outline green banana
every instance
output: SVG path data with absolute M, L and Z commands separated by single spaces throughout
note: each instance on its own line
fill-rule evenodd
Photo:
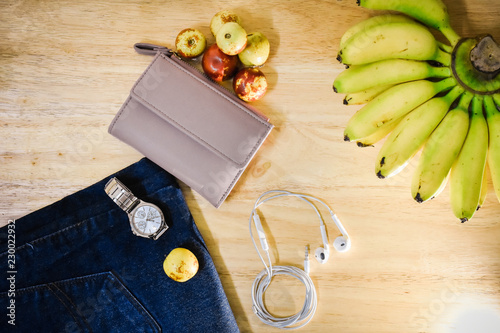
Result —
M 496 107 L 500 107 L 500 93 L 498 93 L 491 96 L 493 97 L 495 104 L 498 106 Z
M 352 67 L 340 73 L 335 80 L 333 86 L 334 91 L 340 93 L 354 93 L 380 85 L 396 84 L 411 81 L 429 78 L 441 78 L 450 77 L 452 74 L 449 67 L 437 67 L 431 66 L 428 62 L 400 59 L 389 59 Z
M 445 186 L 447 181 L 450 170 L 460 151 L 467 134 L 469 126 L 469 116 L 468 109 L 473 96 L 471 93 L 464 92 L 457 107 L 449 111 L 441 122 L 429 137 L 424 146 L 412 179 L 411 192 L 413 198 L 420 203 L 424 202 L 437 196 Z
M 487 153 L 488 143 L 488 127 L 485 119 L 483 115 L 483 104 L 482 97 L 475 95 L 472 101 L 472 106 L 468 133 L 461 150 L 451 169 L 449 182 L 450 184 L 450 202 L 455 216 L 460 219 L 462 223 L 467 221 L 472 218 L 479 204 Z
M 375 169 L 376 174 L 380 178 L 385 178 L 393 176 L 403 169 L 409 161 L 418 151 L 432 132 L 438 125 L 445 116 L 453 102 L 465 91 L 460 86 L 456 86 L 444 96 L 433 98 L 418 107 L 405 116 L 387 139 L 379 152 Z
M 346 94 L 342 104 L 349 105 L 354 105 L 365 104 L 369 102 L 379 95 L 383 92 L 394 86 L 395 85 L 385 85 L 381 86 L 377 86 L 354 93 Z
M 484 103 L 489 134 L 488 157 L 488 163 L 494 189 L 498 200 L 500 201 L 500 102 L 500 98 L 493 100 L 495 98 L 490 96 L 484 96 Z
M 413 81 L 396 85 L 377 96 L 371 101 L 355 113 L 348 122 L 344 131 L 344 141 L 355 141 L 369 136 L 376 132 L 380 127 L 388 126 L 393 122 L 405 115 L 409 112 L 430 99 L 440 92 L 448 89 L 457 84 L 453 78 L 448 78 L 437 82 L 433 82 L 426 80 L 421 80 Z
M 347 65 L 357 65 L 364 64 L 386 59 L 394 59 L 431 60 L 436 61 L 448 67 L 451 62 L 451 55 L 441 50 L 432 33 L 425 27 L 417 23 L 387 23 L 378 25 L 370 29 L 364 30 L 351 37 L 340 50 L 337 59 L 341 62 Z
M 407 16 L 403 15 L 395 14 L 385 14 L 371 17 L 356 24 L 351 27 L 345 32 L 341 38 L 340 43 L 340 49 L 342 49 L 347 41 L 353 36 L 362 31 L 366 31 L 376 26 L 381 24 L 401 22 L 416 22 Z
M 482 38 L 464 38 L 456 46 L 453 54 L 451 66 L 452 71 L 458 82 L 467 89 L 472 92 L 482 95 L 500 92 L 500 74 L 488 73 L 483 72 L 475 68 L 470 57 L 471 52 L 476 46 L 481 39 Z
M 443 43 L 439 41 L 437 41 L 437 43 L 440 49 L 445 52 L 451 54 L 453 51 L 453 47 L 449 45 Z
M 357 4 L 368 9 L 389 10 L 399 11 L 416 19 L 429 26 L 442 32 L 452 45 L 456 44 L 460 38 L 453 30 L 450 24 L 450 20 L 447 8 L 441 0 L 361 0 L 357 0 Z
M 487 179 L 488 169 L 488 163 L 486 163 L 484 172 L 480 195 L 479 201 L 478 205 L 477 210 L 482 207 L 485 201 L 488 191 L 488 183 Z
M 358 147 L 367 147 L 372 146 L 384 138 L 391 132 L 394 130 L 394 129 L 399 123 L 402 118 L 403 117 L 401 117 L 387 126 L 380 127 L 376 132 L 367 137 L 357 140 L 356 144 L 357 144 Z

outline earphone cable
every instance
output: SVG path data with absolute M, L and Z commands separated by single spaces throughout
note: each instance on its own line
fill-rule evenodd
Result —
M 275 266 L 270 269 L 271 273 L 270 276 L 267 267 L 258 274 L 252 285 L 252 291 L 253 311 L 263 323 L 277 328 L 290 330 L 300 328 L 308 324 L 315 314 L 317 307 L 317 296 L 314 284 L 310 277 L 302 269 L 292 266 Z M 304 304 L 301 310 L 295 314 L 288 317 L 276 317 L 269 313 L 264 303 L 263 297 L 273 278 L 275 275 L 286 275 L 291 276 L 303 283 L 306 289 Z
M 249 229 L 251 238 L 255 248 L 265 268 L 257 276 L 252 285 L 252 293 L 253 311 L 264 324 L 278 328 L 289 330 L 301 328 L 310 322 L 316 312 L 317 304 L 317 295 L 315 285 L 307 273 L 302 269 L 292 266 L 272 266 L 269 251 L 265 250 L 269 264 L 268 266 L 258 248 L 252 233 L 252 219 L 254 214 L 257 214 L 256 210 L 260 205 L 269 200 L 277 197 L 291 195 L 296 196 L 287 191 L 269 191 L 260 196 L 257 200 L 252 211 L 249 221 Z M 295 314 L 288 317 L 276 317 L 269 313 L 264 303 L 264 295 L 272 280 L 275 275 L 287 275 L 295 278 L 304 284 L 305 288 L 305 297 L 304 304 L 301 310 Z M 313 203 L 299 195 L 297 197 L 309 203 L 315 210 L 322 221 L 321 215 Z M 265 199 L 261 198 L 271 193 L 276 193 Z

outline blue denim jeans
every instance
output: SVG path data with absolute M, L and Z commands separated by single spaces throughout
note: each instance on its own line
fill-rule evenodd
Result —
M 146 158 L 114 174 L 139 198 L 158 205 L 164 213 L 169 228 L 157 241 L 132 235 L 128 217 L 104 192 L 104 186 L 110 177 L 20 219 L 0 229 L 0 264 L 2 268 L 0 283 L 0 332 L 16 331 L 27 332 L 239 332 L 238 328 L 211 257 L 190 213 L 176 179 Z M 185 247 L 196 255 L 200 266 L 196 276 L 184 283 L 172 281 L 163 271 L 163 260 L 176 247 Z

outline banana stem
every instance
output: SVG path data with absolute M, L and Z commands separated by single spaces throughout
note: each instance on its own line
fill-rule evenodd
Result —
M 452 49 L 453 48 L 454 48 L 461 38 L 450 26 L 445 26 L 440 29 L 444 36 L 450 41 Z
M 471 110 L 473 114 L 479 115 L 481 114 L 482 116 L 483 106 L 483 96 L 475 94 L 472 100 L 472 108 Z
M 459 103 L 458 108 L 465 110 L 463 111 L 468 111 L 469 106 L 471 103 L 472 99 L 474 95 L 472 93 L 465 91 L 461 96 L 461 98 Z
M 438 48 L 437 58 L 434 60 L 442 64 L 447 67 L 451 65 L 451 54 L 448 53 Z
M 453 51 L 453 47 L 444 43 L 437 41 L 439 48 L 444 51 L 448 53 L 451 53 Z
M 494 93 L 493 98 L 498 109 L 500 112 L 500 94 L 495 94 Z
M 450 105 L 461 95 L 464 93 L 464 89 L 460 86 L 458 85 L 454 87 L 450 90 L 444 98 Z
M 484 108 L 486 112 L 487 117 L 489 117 L 493 116 L 499 111 L 496 107 L 493 97 L 489 95 L 485 95 L 483 100 L 484 106 Z

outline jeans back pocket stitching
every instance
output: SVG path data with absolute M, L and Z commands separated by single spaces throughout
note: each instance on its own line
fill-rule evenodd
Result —
M 76 311 L 76 308 L 73 303 L 64 292 L 53 283 L 50 283 L 46 285 L 47 289 L 53 294 L 66 309 L 68 312 L 73 318 L 75 323 L 83 330 L 84 329 L 81 322 L 82 320 L 87 327 L 88 332 L 92 332 L 92 331 L 89 325 L 85 319 L 73 311 L 70 306 L 67 305 L 61 298 L 58 294 L 59 291 L 75 309 Z M 77 319 L 80 317 L 81 321 Z M 56 292 L 53 288 L 57 289 Z
M 96 280 L 102 277 L 106 281 L 110 281 L 113 287 L 120 292 L 123 296 L 127 298 L 129 302 L 146 321 L 147 319 L 147 323 L 153 331 L 161 332 L 161 328 L 159 326 L 156 321 L 145 307 L 141 303 L 127 288 L 115 275 L 113 272 L 101 272 L 103 273 L 98 273 L 88 276 L 79 277 L 66 280 L 58 281 L 50 284 L 69 285 L 75 285 L 82 281 L 87 281 Z
M 147 319 L 148 323 L 147 323 L 154 332 L 162 332 L 161 328 L 156 321 L 149 312 L 142 304 L 126 287 L 111 271 L 109 278 L 113 284 L 115 288 L 122 292 L 123 295 L 128 299 L 130 304 L 146 319 Z
M 148 325 L 154 332 L 162 332 L 162 330 L 155 319 L 143 305 L 111 271 L 84 276 L 54 282 L 27 287 L 17 290 L 17 294 L 19 295 L 39 290 L 48 289 L 68 311 L 78 325 L 83 329 L 83 327 L 75 316 L 80 317 L 88 327 L 89 332 L 93 332 L 89 325 L 89 324 L 78 312 L 74 313 L 62 299 L 58 294 L 59 291 L 77 311 L 77 307 L 59 287 L 58 285 L 76 285 L 82 282 L 97 280 L 102 277 L 104 281 L 109 281 L 114 288 L 121 293 L 136 310 L 144 319 L 144 323 Z M 0 297 L 7 296 L 7 292 L 0 293 Z M 57 289 L 56 292 L 53 288 Z

